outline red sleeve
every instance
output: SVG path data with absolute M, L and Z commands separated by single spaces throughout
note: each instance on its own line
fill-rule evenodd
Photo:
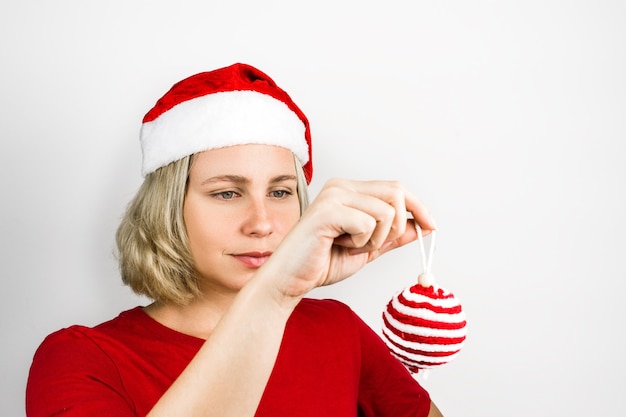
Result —
M 108 356 L 78 327 L 72 327 L 52 334 L 45 339 L 36 352 L 30 370 L 26 392 L 26 413 L 28 417 L 87 417 L 100 416 L 137 417 L 130 399 L 127 395 L 116 368 Z
M 357 317 L 358 325 L 360 330 L 362 359 L 360 384 L 359 389 L 359 417 L 425 417 L 429 414 L 431 400 L 427 392 L 398 360 L 391 355 L 387 347 L 379 336 L 365 323 Z

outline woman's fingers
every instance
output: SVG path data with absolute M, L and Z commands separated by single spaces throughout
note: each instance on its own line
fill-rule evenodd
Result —
M 422 228 L 426 230 L 434 230 L 436 226 L 431 214 L 422 202 L 412 193 L 405 188 L 400 182 L 394 181 L 356 181 L 336 180 L 342 185 L 355 192 L 370 195 L 383 201 L 395 208 L 398 215 L 395 219 L 393 225 L 393 230 L 398 232 L 398 236 L 402 234 L 406 225 L 406 212 L 410 212 Z
M 427 234 L 436 227 L 432 217 L 424 205 L 398 182 L 392 181 L 360 181 L 332 180 L 327 184 L 330 198 L 339 200 L 341 205 L 355 210 L 355 212 L 346 212 L 346 219 L 350 225 L 342 228 L 342 235 L 337 237 L 336 244 L 350 248 L 352 253 L 372 251 L 380 249 L 383 245 L 390 246 L 389 242 L 401 243 L 400 246 L 416 238 L 413 222 L 407 222 L 407 211 L 411 213 L 414 219 Z M 359 218 L 363 228 L 356 227 L 350 220 L 352 216 Z M 362 217 L 363 213 L 372 219 L 367 221 Z M 407 223 L 412 230 L 407 231 Z
M 407 212 L 405 197 L 406 190 L 399 182 L 393 181 L 374 181 L 356 182 L 352 181 L 347 184 L 357 193 L 368 195 L 382 202 L 392 210 L 391 217 L 387 234 L 383 237 L 382 241 L 376 240 L 377 245 L 370 245 L 370 249 L 378 249 L 384 242 L 395 239 L 403 234 L 406 226 Z M 382 227 L 388 225 L 381 223 Z
M 436 225 L 434 220 L 431 214 L 422 202 L 414 195 L 408 191 L 405 191 L 406 205 L 407 210 L 412 214 L 415 221 L 427 234 L 431 231 L 436 229 Z M 412 225 L 413 229 L 416 226 Z
M 355 249 L 361 249 L 364 251 L 374 250 L 382 246 L 385 242 L 389 232 L 393 218 L 393 210 L 387 205 L 384 204 L 377 208 L 381 209 L 374 215 L 352 207 L 343 206 L 338 212 L 338 214 L 343 214 L 345 220 L 342 225 L 341 229 L 342 233 L 334 239 L 334 244 L 348 248 Z M 372 204 L 368 209 L 373 210 Z
M 360 248 L 366 246 L 379 246 L 383 244 L 396 214 L 393 207 L 374 197 L 343 189 L 340 197 L 329 193 L 319 197 L 319 201 L 304 215 L 308 218 L 315 217 L 314 221 L 327 226 L 323 228 L 327 231 L 322 233 L 325 237 L 334 240 L 335 244 L 349 248 Z M 330 203 L 325 204 L 324 199 Z

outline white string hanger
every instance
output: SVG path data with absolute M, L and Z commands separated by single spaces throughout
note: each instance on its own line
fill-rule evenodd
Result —
M 415 227 L 417 232 L 419 245 L 422 259 L 422 268 L 423 272 L 418 276 L 418 283 L 424 287 L 429 287 L 431 286 L 436 287 L 434 277 L 431 271 L 436 242 L 436 230 L 432 230 L 430 234 L 430 245 L 428 255 L 426 253 L 423 234 L 421 228 L 417 222 L 415 222 Z

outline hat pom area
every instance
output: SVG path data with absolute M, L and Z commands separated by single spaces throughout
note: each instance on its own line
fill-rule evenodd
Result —
M 308 183 L 312 178 L 312 156 L 310 131 L 308 119 L 285 92 L 268 76 L 254 67 L 244 64 L 235 64 L 227 67 L 194 75 L 175 84 L 144 117 L 140 134 L 143 157 L 142 172 L 144 176 L 178 159 L 198 152 L 230 146 L 248 144 L 262 144 L 279 146 L 291 150 L 303 166 Z

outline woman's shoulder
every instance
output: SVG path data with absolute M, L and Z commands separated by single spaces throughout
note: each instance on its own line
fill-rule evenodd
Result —
M 121 327 L 130 326 L 133 321 L 140 317 L 141 310 L 140 306 L 135 308 L 121 312 L 119 315 L 112 319 L 91 327 L 77 324 L 62 328 L 53 332 L 46 336 L 39 346 L 36 353 L 35 357 L 48 356 L 53 355 L 57 360 L 62 359 L 72 360 L 78 358 L 76 353 L 87 350 L 98 350 L 98 340 L 104 334 L 113 332 Z
M 139 306 L 122 312 L 112 319 L 91 327 L 83 325 L 74 325 L 57 330 L 45 337 L 36 350 L 31 365 L 29 375 L 29 388 L 41 386 L 49 386 L 58 383 L 59 378 L 67 380 L 82 381 L 91 378 L 108 381 L 112 384 L 119 384 L 119 378 L 118 368 L 125 358 L 129 356 L 132 350 L 138 346 L 144 346 L 145 336 L 153 330 L 145 327 L 140 331 L 136 330 L 146 326 L 155 326 Z
M 288 323 L 289 326 L 321 327 L 329 330 L 344 331 L 348 331 L 352 333 L 364 323 L 359 317 L 348 305 L 341 301 L 333 299 L 326 299 L 304 298 L 298 305 L 294 311 Z
M 329 299 L 303 298 L 294 311 L 302 314 L 311 314 L 334 315 L 338 314 L 351 316 L 355 314 L 350 307 L 343 302 L 335 299 Z
M 36 413 L 48 413 L 45 415 L 56 415 L 60 410 L 68 408 L 68 404 L 85 409 L 100 404 L 96 401 L 90 403 L 87 399 L 92 395 L 100 401 L 106 397 L 107 408 L 118 406 L 125 410 L 130 403 L 119 370 L 119 356 L 125 352 L 114 347 L 120 344 L 112 330 L 120 326 L 137 314 L 134 309 L 122 313 L 113 319 L 95 326 L 74 325 L 55 331 L 44 338 L 35 353 L 30 367 L 26 390 L 27 408 Z

